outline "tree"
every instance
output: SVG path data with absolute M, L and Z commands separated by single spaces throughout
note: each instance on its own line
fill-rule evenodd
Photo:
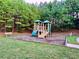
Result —
M 33 25 L 33 21 L 40 18 L 39 12 L 40 13 L 39 11 L 38 13 L 38 7 L 37 7 L 34 5 L 29 4 L 24 2 L 24 0 L 0 0 L 0 21 L 5 21 L 5 23 L 7 24 L 9 23 L 6 23 L 8 20 L 13 20 L 14 22 L 14 30 L 16 30 L 17 27 L 19 29 L 16 31 L 20 31 L 23 30 L 24 27 L 25 30 L 28 29 L 32 28 L 31 24 L 32 25 Z M 5 27 L 10 27 L 10 25 L 12 28 L 13 24 L 12 26 L 11 25 L 13 23 L 9 24 L 9 26 L 7 26 Z M 22 28 L 21 29 L 21 27 L 22 27 Z

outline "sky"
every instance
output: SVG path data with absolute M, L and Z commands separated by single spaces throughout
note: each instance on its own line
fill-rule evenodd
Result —
M 43 3 L 46 2 L 51 2 L 49 1 L 53 2 L 55 0 L 24 0 L 28 3 L 35 3 L 33 4 L 38 3 L 38 5 L 41 1 Z M 62 1 L 60 0 L 59 0 L 57 1 Z

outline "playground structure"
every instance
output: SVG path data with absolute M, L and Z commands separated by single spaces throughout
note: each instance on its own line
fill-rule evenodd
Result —
M 63 37 L 65 36 L 63 36 L 61 37 L 59 33 L 59 35 L 57 34 L 58 35 L 53 35 L 54 33 L 51 34 L 51 22 L 47 20 L 45 21 L 36 20 L 34 23 L 34 29 L 32 33 L 33 38 L 32 36 L 31 38 L 31 34 L 25 33 L 24 34 L 22 33 L 16 34 L 18 33 L 14 33 L 14 20 L 12 21 L 13 20 L 8 20 L 5 22 L 0 22 L 1 23 L 0 26 L 1 24 L 3 28 L 0 29 L 4 29 L 4 32 L 5 36 L 10 38 L 20 40 L 29 41 L 38 42 L 52 44 L 63 45 L 65 41 Z M 9 30 L 6 29 L 11 29 Z M 11 26 L 10 24 L 11 22 Z M 42 39 L 43 37 L 44 39 Z M 18 27 L 18 26 L 17 25 L 17 27 Z M 38 37 L 38 38 L 37 39 L 37 37 Z M 45 38 L 45 37 L 46 37 L 47 38 Z
M 37 20 L 34 22 L 34 29 L 32 33 L 32 36 L 40 38 L 44 38 L 51 35 L 51 22 L 47 20 L 43 21 Z

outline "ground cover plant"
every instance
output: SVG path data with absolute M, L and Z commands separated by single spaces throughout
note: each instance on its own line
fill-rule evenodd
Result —
M 68 43 L 77 44 L 79 44 L 77 41 L 78 36 L 67 36 L 67 39 Z

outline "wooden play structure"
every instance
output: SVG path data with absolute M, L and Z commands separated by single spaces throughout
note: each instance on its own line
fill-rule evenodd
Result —
M 32 33 L 32 36 L 37 36 L 39 38 L 46 38 L 44 37 L 50 36 L 51 32 L 51 23 L 47 20 L 43 21 L 37 20 L 34 22 L 34 29 Z

